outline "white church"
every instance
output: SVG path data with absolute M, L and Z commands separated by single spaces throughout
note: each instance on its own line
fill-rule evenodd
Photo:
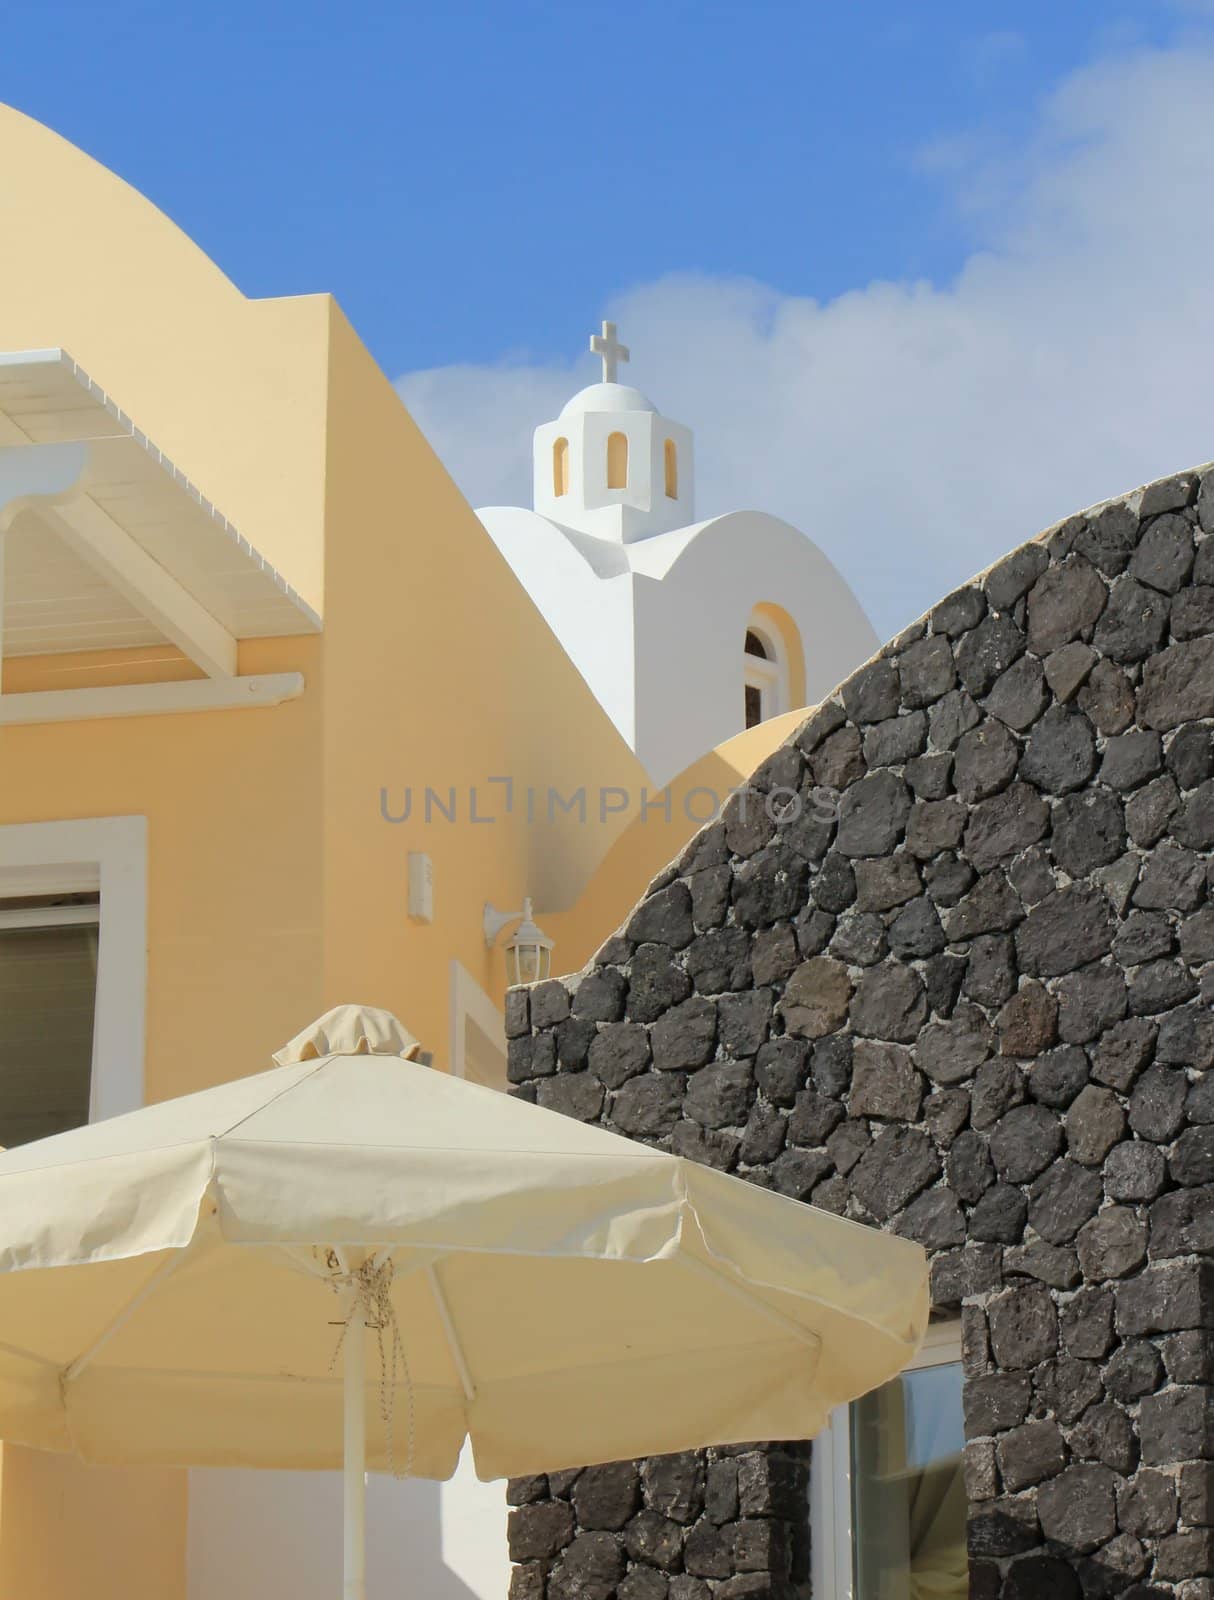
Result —
M 663 416 L 641 391 L 618 381 L 619 363 L 630 360 L 613 323 L 604 322 L 590 349 L 602 359 L 602 380 L 573 395 L 556 419 L 536 429 L 533 446 L 533 509 L 491 506 L 478 511 L 482 523 L 656 786 L 662 785 L 741 729 L 820 699 L 877 649 L 879 641 L 847 583 L 821 550 L 802 531 L 759 510 L 737 510 L 696 523 L 693 438 L 690 429 Z

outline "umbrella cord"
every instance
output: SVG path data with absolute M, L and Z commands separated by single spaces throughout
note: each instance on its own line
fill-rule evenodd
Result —
M 330 1362 L 330 1372 L 335 1369 L 353 1319 L 360 1312 L 365 1326 L 376 1334 L 380 1371 L 380 1415 L 385 1427 L 389 1470 L 394 1479 L 410 1476 L 415 1454 L 415 1411 L 413 1383 L 395 1309 L 389 1297 L 394 1273 L 390 1259 L 377 1268 L 371 1260 L 351 1272 L 340 1272 L 340 1263 L 332 1256 L 329 1267 L 335 1272 L 331 1283 L 335 1290 L 351 1292 L 352 1298 Z M 403 1375 L 407 1401 L 407 1451 L 404 1466 L 398 1469 L 395 1457 L 394 1424 L 398 1375 Z

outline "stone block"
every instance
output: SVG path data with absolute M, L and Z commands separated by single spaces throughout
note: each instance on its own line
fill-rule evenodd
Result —
M 661 1072 L 694 1069 L 710 1059 L 715 1046 L 717 1023 L 717 1011 L 713 1003 L 703 996 L 694 996 L 669 1010 L 653 1025 L 650 1036 L 653 1064 Z
M 508 1600 L 545 1600 L 545 1585 L 546 1567 L 542 1561 L 534 1561 L 514 1566 L 511 1572 L 508 1593 Z
M 1145 1340 L 1130 1340 L 1119 1347 L 1105 1369 L 1104 1378 L 1106 1390 L 1115 1400 L 1128 1405 L 1157 1389 L 1164 1380 L 1164 1365 L 1159 1352 L 1153 1344 Z
M 872 1215 L 880 1220 L 887 1220 L 898 1212 L 919 1192 L 935 1181 L 941 1170 L 941 1163 L 927 1135 L 918 1129 L 893 1126 L 881 1132 L 848 1177 L 851 1191 Z
M 1074 1046 L 1067 1046 L 1041 1054 L 1033 1063 L 1028 1078 L 1028 1089 L 1032 1098 L 1057 1110 L 1069 1106 L 1088 1083 L 1089 1063 L 1084 1051 Z
M 1077 1247 L 1080 1265 L 1087 1281 L 1094 1282 L 1125 1277 L 1142 1265 L 1147 1255 L 1148 1227 L 1129 1206 L 1110 1206 L 1101 1211 L 1081 1228 L 1077 1237 Z
M 1195 1461 L 1181 1466 L 1178 1479 L 1180 1518 L 1182 1522 L 1192 1527 L 1214 1528 L 1214 1463 L 1207 1461 Z
M 1039 1103 L 1012 1107 L 998 1122 L 992 1131 L 990 1141 L 991 1155 L 1000 1178 L 1009 1183 L 1023 1183 L 1037 1176 L 1055 1159 L 1062 1145 L 1062 1128 L 1057 1114 Z
M 732 1532 L 729 1526 L 719 1527 L 706 1520 L 697 1524 L 687 1535 L 683 1555 L 685 1569 L 691 1576 L 719 1579 L 729 1577 L 733 1570 Z
M 1007 1371 L 1030 1368 L 1054 1355 L 1058 1342 L 1058 1313 L 1054 1298 L 1044 1286 L 1034 1283 L 1014 1285 L 992 1299 L 988 1308 L 992 1354 L 999 1366 Z
M 913 1122 L 918 1119 L 925 1087 L 923 1076 L 915 1067 L 911 1053 L 898 1045 L 867 1039 L 858 1039 L 854 1050 L 852 1082 L 848 1105 L 851 1116 L 868 1116 Z
M 574 1016 L 591 1021 L 616 1021 L 622 1019 L 627 981 L 617 968 L 604 966 L 593 970 L 582 978 L 573 995 L 571 1008 Z
M 1128 1481 L 1119 1487 L 1117 1495 L 1118 1523 L 1124 1530 L 1139 1538 L 1157 1538 L 1173 1530 L 1177 1524 L 1178 1504 L 1176 1485 L 1169 1474 L 1142 1468 Z
M 668 1572 L 674 1571 L 681 1564 L 684 1530 L 680 1523 L 647 1509 L 642 1509 L 627 1523 L 623 1536 L 625 1550 L 631 1560 Z
M 1138 1462 L 1138 1441 L 1130 1418 L 1121 1406 L 1110 1400 L 1091 1406 L 1069 1433 L 1069 1446 L 1077 1459 L 1099 1462 L 1122 1476 L 1132 1472 Z
M 1004 1485 L 1013 1493 L 1042 1482 L 1060 1472 L 1067 1463 L 1068 1453 L 1061 1431 L 1053 1420 L 1026 1423 L 1003 1434 L 998 1440 L 997 1454 Z
M 1135 699 L 1133 687 L 1125 672 L 1108 659 L 1100 658 L 1077 696 L 1077 703 L 1090 718 L 1100 733 L 1109 736 L 1121 733 L 1133 722 L 1135 713 Z
M 1093 567 L 1080 556 L 1072 556 L 1063 562 L 1047 569 L 1028 592 L 1028 643 L 1037 655 L 1044 655 L 1059 648 L 1093 625 L 1103 610 L 1108 598 L 1106 587 Z
M 576 1073 L 564 1073 L 538 1081 L 537 1103 L 541 1106 L 583 1122 L 597 1121 L 603 1108 L 605 1097 L 603 1085 L 588 1072 Z
M 1062 1346 L 1067 1354 L 1075 1357 L 1101 1359 L 1108 1353 L 1114 1342 L 1112 1327 L 1114 1304 L 1112 1292 L 1106 1287 L 1085 1286 L 1061 1307 L 1059 1317 Z
M 954 649 L 954 654 L 958 675 L 968 691 L 976 696 L 986 694 L 1002 674 L 1023 654 L 1026 642 L 1024 634 L 1009 615 L 989 615 L 966 635 Z
M 1109 1469 L 1100 1465 L 1074 1464 L 1042 1486 L 1037 1495 L 1037 1508 L 1044 1536 L 1070 1553 L 1083 1554 L 1093 1552 L 1116 1534 L 1115 1477 Z
M 819 956 L 802 963 L 790 976 L 779 1006 L 789 1032 L 807 1039 L 819 1038 L 838 1029 L 845 1020 L 852 991 L 851 979 L 845 966 L 827 957 Z
M 635 1462 L 626 1461 L 584 1468 L 572 1489 L 571 1498 L 579 1527 L 585 1530 L 621 1530 L 638 1508 L 640 1501 L 639 1473 Z
M 1154 1264 L 1116 1287 L 1116 1327 L 1122 1337 L 1214 1327 L 1214 1265 L 1208 1261 L 1184 1260 Z
M 655 1139 L 671 1133 L 681 1114 L 683 1087 L 680 1075 L 671 1073 L 645 1073 L 628 1081 L 612 1097 L 609 1115 L 611 1124 L 620 1131 L 633 1137 Z
M 652 1023 L 669 1009 L 687 999 L 691 992 L 692 984 L 686 973 L 678 966 L 670 949 L 662 945 L 649 944 L 638 947 L 631 964 L 626 1010 L 629 1020 L 635 1023 Z
M 1163 1466 L 1209 1458 L 1214 1452 L 1214 1396 L 1207 1386 L 1176 1386 L 1144 1398 L 1140 1406 L 1139 1429 L 1143 1459 L 1148 1465 Z
M 967 1547 L 971 1557 L 1007 1557 L 1020 1554 L 1041 1544 L 1041 1533 L 1036 1508 L 1031 1499 L 1010 1497 L 981 1503 L 974 1507 L 967 1523 Z
M 552 1500 L 523 1505 L 512 1509 L 508 1517 L 507 1534 L 510 1558 L 514 1563 L 550 1559 L 572 1541 L 575 1529 L 573 1508 L 566 1501 Z
M 1108 953 L 1115 933 L 1111 909 L 1105 896 L 1094 890 L 1074 885 L 1056 891 L 1031 910 L 1016 935 L 1016 945 L 1022 971 L 1037 977 L 1060 976 Z
M 953 769 L 953 781 L 956 791 L 964 801 L 971 805 L 1004 789 L 1015 774 L 1019 755 L 1019 748 L 1015 739 L 1002 722 L 988 717 L 961 735 L 957 743 Z
M 613 1600 L 618 1585 L 625 1573 L 625 1556 L 619 1541 L 609 1532 L 585 1532 L 579 1534 L 563 1552 L 551 1570 L 547 1585 L 547 1600 Z
M 691 1523 L 702 1512 L 704 1500 L 706 1464 L 702 1455 L 692 1450 L 675 1454 L 647 1458 L 642 1465 L 641 1480 L 645 1503 L 648 1509 L 681 1524 Z
M 1067 1147 L 1071 1158 L 1085 1165 L 1099 1165 L 1123 1136 L 1126 1123 L 1125 1114 L 1115 1094 L 1107 1088 L 1089 1085 L 1082 1089 L 1067 1111 L 1064 1119 Z
M 1214 717 L 1214 636 L 1171 646 L 1146 661 L 1138 702 L 1139 716 L 1147 728 L 1168 730 L 1182 723 Z
M 1001 1053 L 1019 1058 L 1037 1058 L 1053 1044 L 1056 1037 L 1058 1009 L 1056 1000 L 1042 984 L 1031 982 L 1026 983 L 1004 1003 L 996 1022 Z
M 912 802 L 910 793 L 903 781 L 891 771 L 882 770 L 865 777 L 846 790 L 840 803 L 836 848 L 845 857 L 874 857 L 889 854 L 900 840 L 908 818 Z
M 589 1047 L 588 1060 L 590 1073 L 608 1088 L 618 1088 L 629 1078 L 644 1070 L 650 1059 L 649 1035 L 641 1024 L 625 1022 L 607 1025 L 598 1032 Z
M 1208 1579 L 1214 1571 L 1214 1530 L 1203 1528 L 1178 1532 L 1161 1540 L 1156 1557 L 1155 1577 L 1169 1581 L 1192 1578 Z

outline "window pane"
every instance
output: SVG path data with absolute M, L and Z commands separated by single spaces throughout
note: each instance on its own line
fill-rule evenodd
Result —
M 914 1370 L 860 1400 L 852 1408 L 853 1514 L 856 1595 L 868 1600 L 963 1600 L 968 1592 L 966 1548 L 966 1503 L 962 1473 L 963 1434 L 960 1363 Z
M 745 685 L 745 724 L 746 728 L 754 727 L 763 721 L 762 692 L 756 685 Z
M 0 1147 L 11 1147 L 86 1123 L 89 1115 L 92 1043 L 96 980 L 97 927 L 93 926 L 0 929 Z

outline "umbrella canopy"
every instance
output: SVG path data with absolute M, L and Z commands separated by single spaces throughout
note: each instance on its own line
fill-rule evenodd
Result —
M 342 1007 L 292 1043 L 276 1069 L 0 1155 L 0 1437 L 94 1461 L 330 1469 L 342 1463 L 343 1405 L 338 1346 L 356 1344 L 370 1466 L 448 1478 L 467 1435 L 484 1479 L 719 1443 L 814 1435 L 832 1408 L 893 1377 L 914 1353 L 927 1321 L 927 1263 L 920 1247 L 409 1061 L 417 1043 L 387 1014 Z

